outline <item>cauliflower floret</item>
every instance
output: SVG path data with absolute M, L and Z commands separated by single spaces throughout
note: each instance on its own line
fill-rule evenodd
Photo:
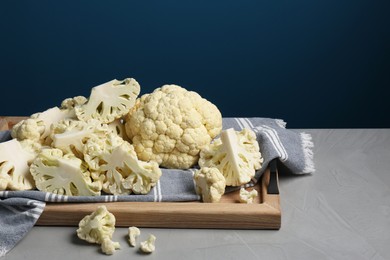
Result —
M 93 118 L 105 123 L 109 123 L 127 114 L 134 105 L 136 99 L 140 92 L 140 86 L 136 80 L 132 78 L 128 78 L 121 81 L 117 80 L 113 80 L 92 88 L 90 96 L 88 100 L 85 104 L 75 106 L 76 115 L 80 120 L 85 121 Z
M 254 189 L 250 191 L 248 191 L 244 188 L 241 188 L 240 191 L 240 201 L 241 203 L 252 204 L 257 196 L 258 194 L 257 190 Z
M 72 154 L 64 154 L 61 150 L 53 148 L 54 149 L 43 149 L 38 155 L 32 163 L 30 167 L 30 171 L 35 181 L 37 188 L 42 191 L 51 192 L 56 194 L 72 196 L 89 196 L 100 195 L 101 186 L 101 182 L 92 182 L 89 172 L 85 163 Z
M 16 124 L 14 126 L 11 131 L 11 135 L 12 137 L 17 139 L 18 140 L 25 140 L 27 139 L 39 142 L 40 139 L 45 130 L 45 126 L 43 122 L 43 121 L 36 120 L 31 118 L 27 118 L 29 119 L 22 120 Z
M 61 109 L 66 109 L 71 110 L 75 108 L 76 106 L 80 106 L 85 104 L 88 100 L 86 97 L 82 96 L 78 96 L 71 98 L 67 98 L 61 102 Z
M 139 228 L 138 228 L 134 226 L 128 228 L 128 237 L 129 237 L 128 239 L 130 246 L 135 247 L 136 245 L 136 240 L 138 236 L 139 236 L 141 232 L 140 232 Z
M 83 147 L 87 140 L 93 136 L 97 136 L 103 139 L 111 130 L 108 126 L 104 124 L 102 125 L 98 120 L 92 119 L 86 122 L 77 120 L 70 119 L 66 119 L 52 125 L 51 130 L 52 147 L 60 149 L 66 153 L 74 153 L 78 158 L 83 159 Z
M 161 170 L 156 162 L 145 162 L 138 160 L 137 156 L 132 145 L 114 134 L 110 134 L 104 139 L 95 137 L 88 140 L 84 147 L 84 158 L 90 168 L 97 172 L 92 175 L 93 179 L 102 181 L 103 191 L 116 195 L 120 195 L 133 193 L 138 194 L 146 194 L 155 186 L 161 175 Z
M 155 244 L 156 238 L 155 236 L 151 234 L 147 240 L 143 242 L 141 242 L 140 246 L 140 250 L 145 253 L 151 253 L 155 251 Z
M 16 138 L 5 142 L 0 143 L 0 190 L 29 190 L 35 188 L 35 183 L 33 178 L 30 173 L 29 168 L 29 163 L 34 159 L 36 150 L 34 149 L 38 149 L 34 141 L 17 141 Z
M 12 128 L 11 135 L 14 138 L 21 140 L 30 139 L 39 142 L 44 145 L 45 144 L 49 144 L 51 141 L 49 137 L 50 132 L 50 128 L 52 124 L 64 119 L 70 118 L 74 118 L 74 112 L 66 109 L 60 109 L 57 107 L 53 107 L 43 112 L 34 114 L 27 119 L 19 122 Z
M 216 106 L 196 93 L 175 85 L 166 85 L 153 91 L 153 93 L 143 95 L 137 102 L 135 106 L 127 115 L 125 126 L 127 135 L 131 141 L 139 158 L 144 161 L 156 161 L 160 166 L 168 168 L 174 168 L 187 169 L 196 164 L 199 158 L 199 153 L 202 148 L 210 143 L 211 140 L 219 134 L 222 128 L 222 117 L 220 112 Z
M 224 194 L 226 185 L 224 176 L 220 172 L 217 168 L 212 168 L 204 167 L 199 170 L 195 171 L 194 178 L 196 185 L 196 190 L 198 194 L 202 196 L 203 202 L 210 202 L 212 203 L 220 201 L 222 195 Z
M 84 217 L 79 223 L 79 227 L 77 230 L 77 236 L 81 239 L 91 243 L 101 244 L 102 251 L 106 254 L 114 254 L 115 250 L 120 248 L 120 243 L 111 241 L 115 228 L 115 224 L 116 220 L 114 215 L 107 210 L 106 206 L 102 205 L 97 208 L 93 213 Z
M 110 255 L 114 254 L 117 249 L 120 249 L 120 243 L 118 242 L 114 242 L 110 239 L 106 238 L 107 239 L 104 239 L 101 245 L 102 252 L 108 255 Z
M 256 170 L 260 169 L 263 161 L 259 148 L 255 133 L 251 130 L 245 129 L 239 132 L 231 128 L 223 131 L 220 138 L 214 140 L 214 142 L 204 148 L 200 153 L 199 166 L 202 167 L 214 167 L 218 168 L 225 178 L 227 186 L 239 186 L 248 183 L 255 174 Z

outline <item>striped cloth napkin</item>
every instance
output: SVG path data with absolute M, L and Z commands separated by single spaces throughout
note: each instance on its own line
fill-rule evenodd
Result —
M 129 195 L 117 196 L 113 195 L 91 196 L 84 196 L 76 197 L 59 195 L 38 191 L 0 191 L 0 257 L 4 255 L 15 246 L 34 225 L 44 209 L 46 202 L 64 203 L 81 202 L 102 202 L 125 201 L 136 201 L 147 202 L 154 201 L 158 202 L 171 201 L 188 201 L 201 200 L 195 191 L 195 185 L 193 179 L 195 168 L 190 170 L 167 169 L 162 169 L 162 175 L 156 186 L 146 195 Z M 312 151 L 313 145 L 310 134 L 286 129 L 286 124 L 283 120 L 267 118 L 223 118 L 223 129 L 233 128 L 239 130 L 246 128 L 252 129 L 256 134 L 264 161 L 261 169 L 257 171 L 255 177 L 259 179 L 267 167 L 270 161 L 277 158 L 291 173 L 298 174 L 306 174 L 315 172 Z M 0 142 L 10 139 L 9 131 L 4 132 L 0 132 Z

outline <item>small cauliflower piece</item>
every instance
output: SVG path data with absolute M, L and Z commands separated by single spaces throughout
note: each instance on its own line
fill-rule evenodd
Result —
M 138 194 L 146 194 L 154 187 L 161 176 L 161 170 L 156 162 L 146 162 L 138 160 L 137 156 L 132 145 L 115 134 L 110 134 L 104 139 L 95 137 L 88 140 L 84 147 L 84 157 L 90 168 L 96 172 L 92 175 L 93 179 L 98 180 L 102 182 L 103 191 L 116 195 L 121 195 L 133 193 Z
M 75 196 L 91 196 L 100 195 L 101 186 L 101 182 L 92 182 L 87 166 L 83 161 L 71 154 L 65 154 L 59 149 L 52 148 L 50 149 L 43 149 L 33 161 L 30 167 L 30 171 L 35 181 L 36 186 L 39 190 L 62 195 Z
M 250 191 L 248 191 L 244 188 L 241 188 L 240 191 L 240 201 L 241 203 L 252 204 L 257 196 L 258 194 L 257 190 L 254 189 Z
M 136 241 L 137 237 L 141 234 L 139 228 L 138 228 L 134 226 L 128 228 L 128 237 L 129 237 L 128 239 L 130 246 L 135 247 L 136 245 Z
M 69 118 L 74 118 L 74 112 L 66 109 L 61 109 L 57 107 L 53 107 L 43 112 L 34 114 L 27 119 L 19 122 L 12 128 L 11 132 L 11 136 L 16 139 L 21 140 L 30 139 L 39 142 L 44 145 L 50 143 L 51 141 L 49 137 L 50 132 L 50 128 L 52 124 L 64 119 Z
M 0 143 L 0 190 L 29 190 L 35 188 L 35 183 L 33 178 L 30 173 L 29 164 L 36 156 L 35 151 L 40 147 L 36 147 L 34 141 L 27 140 L 18 142 L 20 141 L 13 139 L 8 141 Z
M 112 241 L 112 237 L 115 230 L 115 224 L 116 220 L 114 215 L 107 210 L 106 206 L 102 205 L 89 215 L 85 216 L 79 223 L 79 226 L 77 230 L 77 236 L 81 239 L 91 243 L 101 244 L 102 251 L 106 254 L 114 254 L 115 250 L 120 248 L 120 243 Z
M 140 250 L 145 253 L 151 253 L 155 251 L 155 244 L 156 238 L 155 236 L 151 234 L 147 240 L 143 242 L 141 242 L 140 246 Z
M 59 121 L 51 126 L 51 131 L 52 147 L 60 149 L 65 153 L 74 153 L 78 158 L 83 159 L 83 149 L 84 145 L 88 139 L 94 136 L 97 136 L 103 138 L 112 130 L 106 125 L 102 125 L 99 120 L 91 119 L 86 122 L 77 120 L 69 119 Z
M 212 203 L 219 202 L 221 198 L 225 191 L 226 182 L 224 177 L 217 168 L 204 167 L 199 170 L 195 171 L 194 178 L 196 185 L 196 190 L 198 194 L 202 196 L 203 202 L 210 202 Z
M 40 141 L 41 137 L 45 130 L 45 126 L 43 121 L 37 120 L 31 118 L 27 118 L 29 119 L 22 120 L 13 126 L 12 130 L 11 131 L 11 136 L 16 139 L 19 140 L 25 140 L 27 139 L 32 140 L 38 142 Z
M 140 92 L 140 86 L 136 80 L 132 78 L 127 78 L 120 81 L 115 79 L 95 87 L 92 90 L 88 101 L 84 104 L 75 106 L 75 111 L 79 120 L 86 121 L 90 119 L 96 119 L 104 123 L 109 123 L 127 114 L 134 105 L 137 98 Z
M 71 98 L 67 98 L 62 101 L 61 104 L 61 109 L 66 109 L 71 110 L 75 108 L 76 106 L 80 106 L 85 104 L 88 100 L 86 97 L 82 96 L 78 96 Z
M 227 186 L 239 186 L 248 183 L 255 174 L 256 170 L 260 169 L 263 161 L 255 134 L 252 130 L 244 129 L 241 131 L 236 131 L 231 128 L 223 131 L 222 130 L 221 137 L 216 139 L 202 150 L 200 154 L 199 165 L 201 167 L 214 167 L 218 168 L 225 178 Z
M 196 164 L 199 158 L 199 153 L 202 148 L 210 143 L 211 140 L 219 134 L 222 128 L 222 117 L 220 112 L 216 106 L 195 92 L 187 90 L 177 85 L 165 85 L 160 88 L 155 89 L 152 93 L 143 95 L 137 102 L 133 109 L 127 114 L 125 126 L 127 135 L 134 146 L 139 159 L 146 161 L 156 161 L 161 167 L 170 168 L 188 169 Z
M 102 252 L 108 255 L 110 255 L 114 254 L 117 249 L 120 249 L 120 243 L 118 242 L 114 242 L 110 239 L 109 238 L 105 238 L 101 244 L 101 246 Z

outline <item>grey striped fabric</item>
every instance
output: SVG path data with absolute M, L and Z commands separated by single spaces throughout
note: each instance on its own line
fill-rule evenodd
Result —
M 92 197 L 84 196 L 76 197 L 59 195 L 38 191 L 0 191 L 0 256 L 5 255 L 32 227 L 36 222 L 44 208 L 46 202 L 64 203 L 81 202 L 107 202 L 119 201 L 162 202 L 171 201 L 178 202 L 199 200 L 201 198 L 196 194 L 193 176 L 195 168 L 190 170 L 162 169 L 162 175 L 156 186 L 146 195 L 132 195 L 116 196 L 112 195 L 90 196 Z M 311 136 L 305 133 L 286 129 L 286 124 L 283 120 L 267 118 L 223 118 L 223 129 L 233 128 L 239 130 L 246 128 L 252 129 L 256 134 L 264 161 L 262 168 L 258 170 L 255 177 L 259 179 L 271 160 L 277 158 L 291 173 L 298 174 L 314 173 L 314 168 Z M 0 132 L 0 142 L 5 141 L 10 139 L 9 131 Z

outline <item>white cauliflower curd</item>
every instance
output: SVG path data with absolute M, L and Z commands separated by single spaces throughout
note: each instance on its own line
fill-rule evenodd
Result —
M 187 90 L 177 85 L 164 85 L 163 87 L 155 89 L 152 93 L 143 95 L 137 102 L 133 109 L 129 112 L 126 118 L 125 128 L 127 135 L 132 142 L 139 159 L 146 161 L 156 161 L 161 167 L 172 168 L 187 169 L 195 165 L 199 158 L 199 153 L 202 148 L 210 143 L 212 139 L 218 135 L 222 128 L 222 117 L 220 112 L 216 106 L 195 92 Z
M 219 202 L 221 198 L 225 191 L 226 182 L 224 177 L 217 168 L 203 167 L 195 172 L 194 176 L 194 180 L 196 184 L 196 192 L 202 196 L 203 202 L 212 203 Z

